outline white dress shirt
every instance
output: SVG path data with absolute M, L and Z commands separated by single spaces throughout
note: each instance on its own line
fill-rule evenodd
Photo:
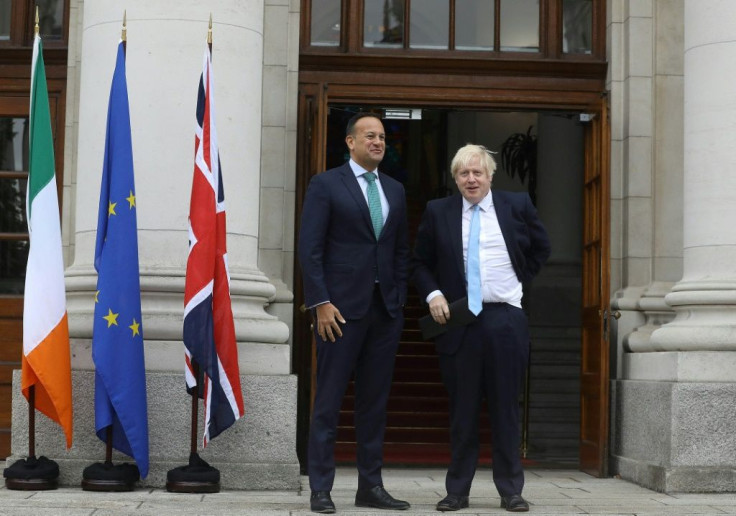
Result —
M 479 248 L 481 287 L 483 303 L 507 303 L 520 308 L 523 293 L 522 284 L 518 279 L 512 265 L 508 251 L 496 214 L 490 191 L 487 196 L 478 203 L 479 207 L 480 237 Z M 467 272 L 467 260 L 468 238 L 473 205 L 463 197 L 462 214 L 462 237 L 464 268 Z M 426 299 L 427 303 L 442 292 L 437 290 L 430 293 Z

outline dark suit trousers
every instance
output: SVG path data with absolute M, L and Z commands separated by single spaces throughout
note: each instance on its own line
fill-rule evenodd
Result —
M 308 474 L 312 491 L 331 491 L 335 474 L 334 448 L 340 407 L 351 376 L 355 372 L 355 420 L 357 447 L 358 488 L 366 490 L 382 483 L 381 470 L 383 462 L 383 441 L 386 419 L 386 406 L 390 389 L 399 337 L 403 327 L 403 315 L 392 319 L 387 312 L 379 292 L 376 288 L 368 314 L 359 320 L 348 320 L 342 327 L 343 336 L 334 342 L 325 342 L 315 333 L 317 341 L 317 385 L 311 422 L 308 449 Z
M 519 449 L 520 443 L 519 410 L 518 397 L 529 354 L 529 338 L 527 317 L 521 309 L 504 303 L 486 304 L 476 320 L 467 327 L 463 342 L 454 355 L 440 355 L 440 366 L 444 382 L 450 397 L 451 436 L 452 456 L 446 479 L 446 489 L 449 494 L 468 495 L 477 465 L 479 450 L 478 424 L 482 397 L 486 398 L 490 415 L 492 438 L 492 462 L 494 483 L 500 495 L 522 494 L 524 479 Z

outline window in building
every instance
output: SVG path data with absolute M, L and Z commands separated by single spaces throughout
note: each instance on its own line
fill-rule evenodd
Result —
M 68 37 L 67 30 L 69 11 L 69 0 L 35 0 L 31 2 L 27 0 L 0 0 L 0 46 L 10 49 L 24 47 L 31 47 L 33 44 L 35 17 L 36 8 L 38 8 L 39 20 L 39 31 L 46 47 L 65 47 Z
M 410 48 L 416 48 L 445 50 L 449 48 L 449 29 L 450 9 L 449 0 L 423 0 L 410 2 Z
M 592 54 L 593 9 L 593 4 L 592 0 L 563 0 L 563 52 L 571 54 Z
M 368 47 L 393 48 L 402 48 L 404 44 L 404 0 L 365 0 L 364 7 L 364 39 L 363 46 Z
M 64 0 L 36 0 L 34 5 L 38 5 L 39 17 L 39 28 L 41 37 L 45 40 L 51 39 L 58 40 L 62 39 L 63 34 L 64 10 Z
M 315 46 L 338 46 L 340 43 L 341 25 L 341 0 L 312 0 L 311 27 L 311 44 Z
M 25 272 L 28 253 L 28 242 L 26 212 L 27 163 L 28 125 L 27 118 L 0 117 L 0 295 L 5 294 L 23 295 Z
M 6 41 L 10 39 L 10 24 L 12 7 L 11 0 L 0 0 L 0 41 Z
M 583 56 L 596 57 L 598 61 L 605 59 L 605 2 L 590 0 L 301 0 L 304 14 L 302 28 L 302 46 L 306 54 L 334 53 L 361 54 L 379 53 L 389 55 L 435 53 L 439 58 L 472 51 L 478 58 L 498 58 L 505 54 L 517 54 L 517 58 L 523 60 L 571 58 L 577 60 Z
M 488 51 L 494 49 L 494 31 L 495 27 L 494 4 L 493 0 L 465 0 L 462 9 L 457 9 L 455 13 L 455 50 L 484 50 Z
M 528 52 L 539 52 L 539 0 L 501 0 L 501 17 L 500 45 L 501 51 Z

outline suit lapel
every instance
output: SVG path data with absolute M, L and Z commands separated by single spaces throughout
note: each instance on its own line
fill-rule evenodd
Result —
M 379 171 L 379 179 L 381 182 L 381 187 L 388 202 L 388 215 L 384 225 L 384 227 L 379 238 L 385 234 L 385 228 L 395 222 L 393 222 L 396 216 L 397 210 L 401 202 L 399 189 L 393 188 L 393 185 L 389 181 L 385 179 L 387 176 Z M 390 208 L 394 207 L 394 209 Z
M 450 237 L 450 241 L 456 264 L 459 273 L 461 277 L 465 278 L 465 270 L 463 254 L 462 231 L 462 210 L 463 204 L 461 195 L 457 194 L 453 196 L 448 204 L 448 209 L 444 216 L 447 223 L 447 233 Z
M 356 178 L 348 162 L 342 168 L 340 172 L 343 183 L 358 207 L 362 217 L 371 230 L 370 233 L 373 234 L 373 228 L 367 203 Z

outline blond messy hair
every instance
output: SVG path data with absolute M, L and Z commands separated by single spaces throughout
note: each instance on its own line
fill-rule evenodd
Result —
M 473 160 L 477 158 L 481 168 L 485 170 L 490 180 L 496 171 L 496 163 L 491 152 L 485 146 L 474 144 L 466 144 L 457 151 L 451 163 L 451 174 L 454 179 L 457 171 L 468 166 Z

